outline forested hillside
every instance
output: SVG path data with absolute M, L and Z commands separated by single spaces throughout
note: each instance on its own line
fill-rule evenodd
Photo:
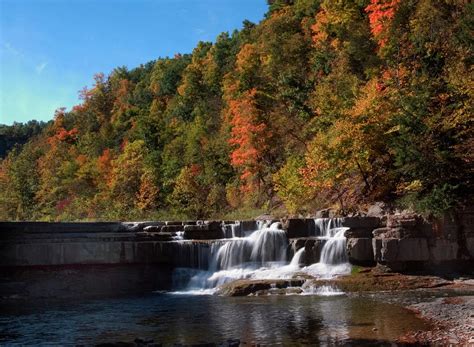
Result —
M 285 0 L 270 1 L 267 16 L 258 25 L 246 21 L 240 31 L 219 34 L 214 43 L 199 42 L 192 53 L 157 59 L 133 69 L 118 67 L 108 75 L 96 74 L 94 86 L 81 92 L 82 103 L 69 111 L 57 110 L 52 123 L 19 150 L 12 151 L 0 163 L 0 219 L 64 220 L 160 218 L 174 216 L 194 218 L 223 216 L 232 211 L 285 211 L 289 214 L 307 213 L 321 207 L 334 206 L 346 212 L 376 201 L 387 201 L 425 213 L 437 213 L 466 202 L 472 197 L 474 152 L 473 127 L 473 36 L 474 6 L 472 2 L 459 0 Z
M 45 127 L 46 127 L 46 123 L 33 120 L 24 124 L 15 122 L 15 123 L 9 126 L 7 125 L 0 124 L 0 159 L 5 157 L 7 153 L 11 150 L 16 147 L 20 147 L 27 142 L 33 137 L 40 134 Z

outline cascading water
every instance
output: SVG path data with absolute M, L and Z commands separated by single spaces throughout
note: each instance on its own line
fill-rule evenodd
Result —
M 326 241 L 321 252 L 321 258 L 320 263 L 331 265 L 343 264 L 348 262 L 346 251 L 346 239 L 343 233 L 349 228 L 340 227 L 335 229 L 335 234 Z
M 315 220 L 316 232 L 319 236 L 319 238 L 326 240 L 321 251 L 320 261 L 305 268 L 306 272 L 314 276 L 323 277 L 333 277 L 331 276 L 350 273 L 351 269 L 351 265 L 349 264 L 346 252 L 346 239 L 344 235 L 345 231 L 349 229 L 346 227 L 342 227 L 342 218 L 319 218 Z
M 316 218 L 314 221 L 315 225 L 316 235 L 314 236 L 327 237 L 333 237 L 337 229 L 342 227 L 342 218 Z
M 289 245 L 285 230 L 281 229 L 281 224 L 262 221 L 257 222 L 257 230 L 250 232 L 244 237 L 236 237 L 232 228 L 232 238 L 228 238 L 225 242 L 215 242 L 210 246 L 209 259 L 209 267 L 207 271 L 198 271 L 194 269 L 180 269 L 180 276 L 185 271 L 190 279 L 185 287 L 186 292 L 201 293 L 205 294 L 214 292 L 215 288 L 225 283 L 239 279 L 289 279 L 300 273 L 305 273 L 319 277 L 326 277 L 346 273 L 350 270 L 345 251 L 346 244 L 344 233 L 347 228 L 341 227 L 342 219 L 315 219 L 316 231 L 315 236 L 326 241 L 322 249 L 320 262 L 306 267 L 300 268 L 301 261 L 304 254 L 304 248 L 298 249 L 289 263 L 287 253 Z
M 300 263 L 301 263 L 301 259 L 304 253 L 305 249 L 303 248 L 301 248 L 295 253 L 290 263 L 290 266 L 295 267 L 299 267 Z

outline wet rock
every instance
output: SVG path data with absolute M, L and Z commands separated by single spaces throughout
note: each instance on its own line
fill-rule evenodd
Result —
M 313 264 L 319 262 L 322 249 L 326 241 L 325 239 L 319 239 L 315 237 L 308 238 L 299 238 L 290 240 L 290 246 L 292 250 L 290 256 L 293 256 L 296 252 L 302 248 L 306 249 L 305 250 L 301 258 L 301 265 L 305 265 L 305 266 Z
M 238 339 L 231 339 L 227 340 L 224 344 L 221 345 L 224 347 L 236 347 L 240 346 L 240 340 Z
M 310 265 L 316 263 L 320 261 L 321 252 L 325 242 L 327 242 L 325 240 L 315 239 L 308 239 L 305 243 L 304 247 L 305 249 L 302 259 L 305 266 Z
M 345 237 L 349 239 L 350 238 L 373 238 L 372 229 L 362 228 L 349 228 L 344 234 Z
M 161 227 L 160 232 L 165 233 L 175 232 L 184 231 L 184 226 L 182 225 L 165 225 Z
M 223 285 L 217 290 L 216 294 L 226 296 L 247 296 L 258 292 L 265 291 L 275 288 L 281 289 L 291 287 L 301 287 L 305 281 L 302 279 L 293 279 L 291 280 L 237 280 Z
M 206 240 L 217 239 L 221 239 L 225 236 L 220 223 L 216 222 L 209 222 L 202 225 L 188 225 L 184 226 L 184 239 Z
M 240 221 L 241 229 L 242 233 L 248 232 L 249 231 L 253 231 L 257 230 L 257 222 L 254 220 L 242 220 L 244 221 Z
M 161 226 L 155 225 L 150 225 L 145 227 L 144 226 L 143 231 L 148 232 L 160 232 L 161 230 Z
M 315 235 L 316 230 L 315 228 L 315 224 L 313 219 L 289 219 L 285 220 L 282 220 L 282 224 L 283 228 L 287 231 L 287 237 L 290 238 L 308 237 L 309 236 Z

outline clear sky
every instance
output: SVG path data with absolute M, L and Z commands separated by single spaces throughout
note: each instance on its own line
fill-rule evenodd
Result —
M 52 119 L 55 109 L 63 106 L 69 108 L 79 103 L 77 91 L 92 84 L 94 74 L 100 72 L 109 73 L 114 67 L 121 66 L 134 67 L 160 57 L 191 52 L 199 41 L 213 41 L 219 33 L 241 28 L 243 20 L 247 19 L 253 22 L 259 22 L 267 10 L 266 0 L 0 0 L 0 123 L 24 122 L 31 119 L 46 120 Z

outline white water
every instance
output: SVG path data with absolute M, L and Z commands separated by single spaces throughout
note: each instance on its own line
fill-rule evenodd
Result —
M 194 269 L 179 269 L 180 276 L 190 278 L 185 287 L 185 291 L 175 293 L 200 294 L 212 294 L 220 285 L 239 279 L 288 279 L 296 277 L 300 274 L 308 274 L 315 277 L 329 277 L 349 273 L 351 269 L 345 252 L 346 242 L 344 235 L 347 228 L 341 227 L 341 219 L 315 219 L 317 237 L 326 240 L 321 252 L 320 262 L 304 267 L 300 267 L 304 251 L 304 247 L 298 250 L 289 262 L 287 254 L 289 245 L 286 233 L 281 227 L 281 223 L 274 223 L 268 226 L 269 222 L 257 221 L 258 229 L 249 233 L 244 237 L 233 237 L 225 243 L 216 243 L 211 246 L 209 265 L 209 271 L 198 271 Z M 328 289 L 312 289 L 308 288 L 303 290 L 303 294 L 332 295 L 340 295 L 338 291 L 332 292 Z
M 302 248 L 297 251 L 294 255 L 290 263 L 290 266 L 295 267 L 299 267 L 300 263 L 301 263 L 301 259 L 304 253 L 305 249 L 303 246 Z

